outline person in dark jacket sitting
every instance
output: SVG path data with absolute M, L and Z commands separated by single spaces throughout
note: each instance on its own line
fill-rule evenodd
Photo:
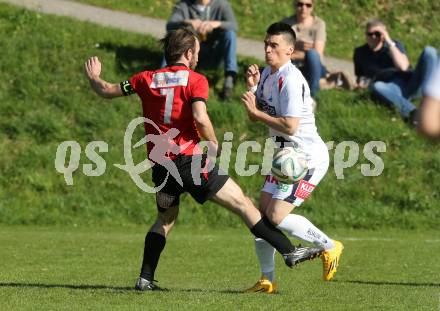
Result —
M 357 83 L 359 88 L 363 88 L 368 87 L 374 96 L 380 101 L 388 105 L 397 109 L 403 118 L 407 120 L 413 125 L 416 123 L 418 112 L 417 108 L 412 104 L 410 100 L 421 95 L 421 91 L 425 86 L 437 64 L 438 58 L 437 51 L 432 47 L 426 47 L 420 57 L 415 69 L 412 69 L 403 44 L 398 41 L 391 38 L 385 25 L 382 21 L 374 19 L 369 21 L 366 26 L 366 37 L 367 43 L 355 49 L 354 56 L 355 74 L 357 78 Z
M 233 11 L 229 2 L 224 0 L 181 0 L 175 6 L 172 14 L 167 23 L 167 31 L 173 30 L 184 27 L 190 27 L 194 29 L 201 39 L 201 49 L 199 59 L 199 66 L 203 68 L 210 68 L 219 66 L 220 62 L 223 61 L 225 78 L 223 90 L 221 95 L 222 99 L 228 99 L 232 94 L 237 73 L 236 42 L 237 23 Z

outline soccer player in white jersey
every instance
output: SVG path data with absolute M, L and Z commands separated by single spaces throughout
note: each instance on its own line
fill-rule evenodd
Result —
M 280 148 L 292 146 L 306 153 L 309 170 L 305 178 L 298 183 L 290 185 L 280 183 L 271 175 L 267 176 L 260 197 L 260 209 L 278 229 L 285 231 L 290 235 L 323 248 L 324 252 L 321 256 L 323 263 L 323 279 L 327 281 L 332 279 L 336 271 L 343 248 L 342 243 L 331 239 L 304 217 L 291 212 L 303 202 L 311 193 L 326 173 L 329 165 L 328 149 L 318 133 L 312 108 L 312 100 L 308 84 L 301 73 L 290 61 L 294 49 L 296 38 L 295 34 L 288 24 L 275 23 L 268 28 L 265 40 L 265 55 L 267 66 L 261 74 L 257 65 L 253 65 L 248 68 L 246 76 L 249 91 L 243 94 L 242 101 L 251 120 L 263 122 L 269 127 L 269 133 Z M 262 239 L 255 239 L 256 254 L 259 260 L 262 274 L 260 280 L 247 292 L 258 292 L 273 293 L 277 290 L 274 280 L 274 248 Z
M 437 68 L 424 90 L 424 95 L 421 106 L 420 127 L 421 131 L 427 136 L 433 138 L 440 138 L 440 63 Z

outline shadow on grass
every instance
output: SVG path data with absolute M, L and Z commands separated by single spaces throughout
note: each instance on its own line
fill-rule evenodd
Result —
M 115 44 L 111 42 L 104 42 L 100 44 L 100 49 L 115 53 L 115 57 L 117 68 L 121 73 L 130 74 L 130 75 L 146 70 L 153 70 L 159 68 L 162 60 L 162 51 L 146 46 L 137 47 L 128 45 L 121 45 Z
M 147 45 L 137 46 L 116 44 L 112 42 L 101 42 L 98 47 L 101 49 L 115 54 L 116 68 L 118 72 L 128 77 L 140 72 L 147 70 L 154 70 L 159 69 L 163 58 L 163 53 L 158 44 L 152 43 Z M 206 76 L 209 82 L 210 88 L 213 89 L 217 100 L 222 100 L 220 95 L 223 88 L 224 76 L 222 63 L 218 67 L 212 68 L 205 68 L 197 67 L 196 71 Z M 251 58 L 243 57 L 238 58 L 238 70 L 237 83 L 243 84 L 245 79 L 244 74 L 250 64 L 257 63 L 264 69 L 264 63 Z M 236 91 L 233 95 L 236 96 L 228 101 L 240 101 L 240 95 Z
M 138 46 L 116 44 L 112 42 L 100 42 L 99 48 L 115 54 L 116 69 L 121 73 L 128 77 L 140 72 L 147 70 L 155 70 L 159 69 L 163 58 L 163 52 L 158 46 L 153 44 Z M 214 68 L 202 68 L 198 66 L 195 71 L 201 73 L 208 79 L 210 87 L 216 95 L 217 100 L 221 100 L 220 96 L 223 86 L 224 76 L 222 63 L 220 65 Z M 257 63 L 264 69 L 264 63 L 259 62 L 251 58 L 240 57 L 238 60 L 238 71 L 237 82 L 243 84 L 245 79 L 244 73 L 250 64 Z M 240 94 L 235 93 L 235 100 L 239 100 Z
M 0 287 L 6 287 L 29 288 L 40 288 L 45 289 L 58 288 L 62 288 L 78 290 L 100 290 L 127 291 L 134 292 L 134 287 L 129 287 L 102 285 L 89 285 L 85 284 L 81 285 L 65 284 L 54 284 L 32 283 L 6 282 L 0 283 Z M 194 288 L 190 289 L 174 288 L 172 289 L 166 289 L 163 291 L 164 293 L 168 292 L 173 293 L 171 292 L 204 293 L 211 293 L 234 294 L 243 294 L 243 292 L 239 290 L 222 290 L 202 289 Z
M 24 288 L 28 287 L 35 288 L 42 288 L 46 289 L 55 288 L 61 288 L 81 290 L 107 289 L 110 290 L 124 291 L 133 290 L 133 287 L 122 287 L 103 285 L 84 285 L 62 284 L 54 284 L 32 283 L 18 283 L 11 282 L 7 283 L 0 283 L 0 287 L 19 287 Z
M 379 281 L 371 281 L 351 280 L 346 280 L 348 281 L 340 280 L 335 280 L 332 282 L 344 283 L 348 283 L 366 285 L 381 285 L 379 286 L 388 285 L 398 286 L 419 287 L 440 287 L 440 283 L 426 283 L 406 282 L 399 282 Z
M 162 51 L 150 46 L 139 46 L 141 47 L 126 45 L 120 45 L 109 42 L 103 42 L 99 44 L 99 48 L 115 54 L 116 67 L 119 72 L 127 75 L 131 75 L 147 70 L 155 70 L 159 69 L 163 58 L 163 54 Z M 197 68 L 196 71 L 205 75 L 209 81 L 211 86 L 215 87 L 218 82 L 222 79 L 223 74 L 221 68 L 202 68 L 204 69 Z

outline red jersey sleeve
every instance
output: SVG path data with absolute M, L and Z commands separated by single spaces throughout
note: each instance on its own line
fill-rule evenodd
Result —
M 190 88 L 191 92 L 190 99 L 191 97 L 191 102 L 200 101 L 207 102 L 209 95 L 209 85 L 208 81 L 205 76 L 200 75 L 199 74 L 198 79 L 194 79 Z
M 142 72 L 132 76 L 129 80 L 129 82 L 134 92 L 135 92 L 138 94 L 139 94 L 139 90 L 142 88 L 142 84 L 146 83 L 143 72 Z

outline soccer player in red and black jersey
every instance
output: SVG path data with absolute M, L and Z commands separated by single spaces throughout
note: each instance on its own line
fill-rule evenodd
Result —
M 113 98 L 136 93 L 141 98 L 144 117 L 154 122 L 163 133 L 173 132 L 163 142 L 166 146 L 158 146 L 160 139 L 154 144 L 146 144 L 151 160 L 155 147 L 164 150 L 166 161 L 158 162 L 152 168 L 153 172 L 152 177 L 156 186 L 164 184 L 163 188 L 156 193 L 158 216 L 156 221 L 146 235 L 143 261 L 140 276 L 136 283 L 135 290 L 152 290 L 159 289 L 153 282 L 156 268 L 167 237 L 178 215 L 180 194 L 187 192 L 198 202 L 202 204 L 208 200 L 215 202 L 240 216 L 254 235 L 267 241 L 281 253 L 289 267 L 320 254 L 321 250 L 314 248 L 295 248 L 288 239 L 265 218 L 263 218 L 252 202 L 235 182 L 225 174 L 221 174 L 216 165 L 212 170 L 196 172 L 203 176 L 198 184 L 194 179 L 194 165 L 190 164 L 198 157 L 203 166 L 208 160 L 197 145 L 202 139 L 210 143 L 212 148 L 218 150 L 218 142 L 211 122 L 207 112 L 207 103 L 209 87 L 207 80 L 204 76 L 193 71 L 197 64 L 200 46 L 198 38 L 190 29 L 179 29 L 168 33 L 162 41 L 168 66 L 162 69 L 151 71 L 145 71 L 135 75 L 127 81 L 113 84 L 101 79 L 101 64 L 97 57 L 89 58 L 85 64 L 85 72 L 94 91 L 104 98 Z M 146 136 L 157 134 L 157 129 L 150 124 L 145 123 Z M 176 178 L 169 169 L 171 167 L 177 168 L 178 173 Z M 176 145 L 183 150 L 176 151 Z

